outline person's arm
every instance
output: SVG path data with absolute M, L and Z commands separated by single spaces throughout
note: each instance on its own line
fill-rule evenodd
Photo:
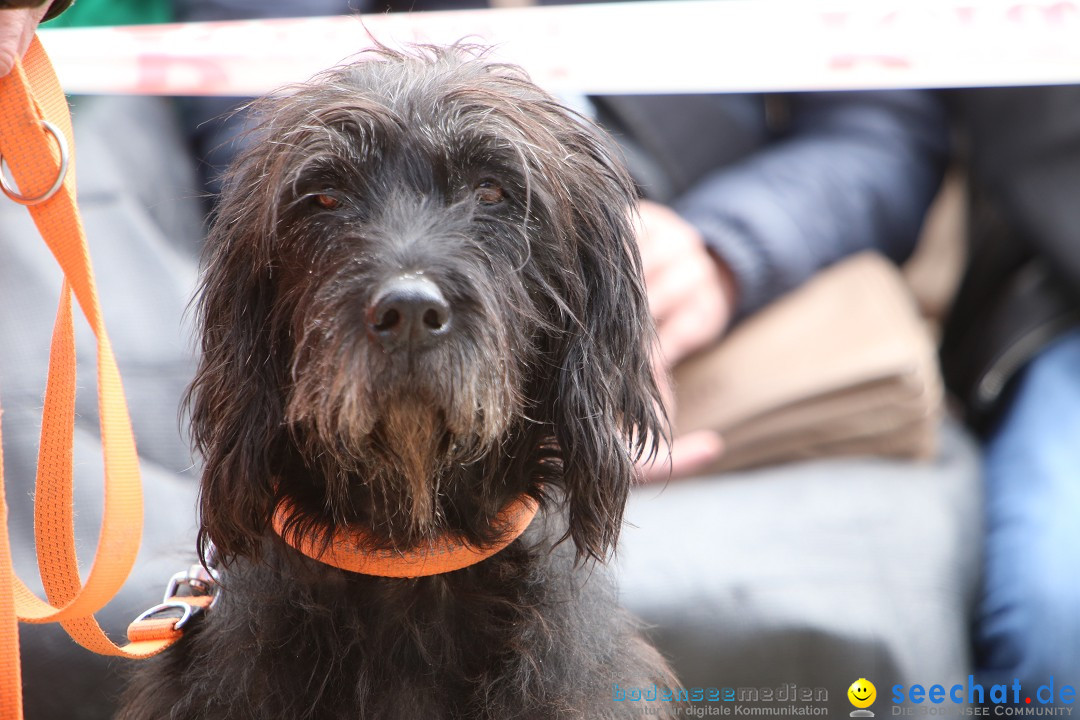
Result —
M 926 211 L 940 183 L 948 148 L 948 118 L 937 96 L 927 92 L 906 91 L 874 93 L 822 93 L 793 96 L 790 132 L 779 141 L 705 177 L 670 209 L 643 201 L 639 239 L 651 307 L 656 318 L 661 355 L 657 365 L 669 367 L 720 337 L 735 314 L 746 315 L 810 278 L 816 271 L 847 255 L 872 247 L 899 261 L 910 254 Z M 722 450 L 722 440 L 714 432 L 674 438 L 670 453 L 642 472 L 650 480 L 690 473 L 714 460 Z
M 738 315 L 748 314 L 810 278 L 819 269 L 863 249 L 876 249 L 899 262 L 911 253 L 926 211 L 941 181 L 948 149 L 947 112 L 936 94 L 924 91 L 810 93 L 791 95 L 790 132 L 774 144 L 710 175 L 673 204 L 675 210 L 701 233 L 706 243 L 732 272 Z
M 39 23 L 51 19 L 62 12 L 72 4 L 72 0 L 28 0 L 0 0 L 0 77 L 6 76 L 14 67 L 16 62 L 24 55 L 30 44 Z

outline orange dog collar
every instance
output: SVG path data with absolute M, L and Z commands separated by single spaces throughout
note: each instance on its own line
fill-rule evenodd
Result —
M 530 524 L 538 510 L 537 500 L 523 494 L 512 501 L 499 512 L 493 524 L 504 529 L 499 542 L 489 546 L 479 547 L 449 536 L 441 536 L 424 548 L 406 551 L 383 550 L 368 552 L 361 550 L 368 541 L 365 531 L 347 528 L 336 531 L 329 545 L 322 551 L 322 543 L 311 537 L 296 538 L 294 533 L 285 532 L 286 523 L 291 513 L 291 506 L 284 502 L 280 503 L 273 518 L 273 528 L 286 543 L 308 557 L 340 569 L 368 575 L 401 578 L 411 578 L 441 574 L 461 569 L 480 562 L 496 554 L 518 538 Z

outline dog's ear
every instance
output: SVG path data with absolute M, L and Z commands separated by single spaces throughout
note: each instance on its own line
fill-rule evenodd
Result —
M 603 559 L 617 541 L 628 491 L 636 477 L 635 460 L 655 454 L 658 441 L 667 429 L 660 397 L 652 371 L 651 354 L 656 336 L 647 301 L 632 219 L 636 198 L 632 182 L 600 132 L 575 121 L 564 144 L 568 146 L 562 162 L 570 165 L 559 176 L 566 203 L 560 214 L 570 223 L 566 238 L 571 266 L 549 276 L 563 277 L 564 331 L 557 343 L 556 360 L 558 365 L 552 418 L 563 461 L 563 479 L 569 507 L 569 532 L 580 555 Z
M 274 200 L 264 188 L 272 183 L 251 181 L 262 171 L 251 157 L 241 164 L 226 183 L 206 245 L 197 311 L 201 337 L 201 358 L 187 397 L 193 441 L 204 458 L 200 499 L 200 548 L 211 539 L 225 563 L 237 556 L 257 556 L 274 506 L 275 491 L 274 474 L 280 461 L 275 455 L 282 446 L 282 398 L 273 389 L 281 386 L 282 372 L 273 340 L 271 309 L 275 303 L 271 264 L 265 246 L 273 231 Z

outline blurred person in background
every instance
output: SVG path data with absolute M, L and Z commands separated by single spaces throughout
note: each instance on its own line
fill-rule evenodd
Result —
M 969 423 L 985 439 L 985 542 L 982 590 L 975 616 L 975 663 L 980 682 L 1036 687 L 1056 678 L 1060 684 L 1080 681 L 1080 437 L 1080 207 L 1080 87 L 969 90 L 952 94 L 952 105 L 966 140 L 973 190 L 970 267 L 946 331 L 943 360 L 950 387 L 963 400 Z M 874 247 L 899 262 L 912 250 L 924 213 L 937 187 L 945 156 L 945 120 L 940 98 L 929 92 L 804 94 L 775 98 L 733 95 L 686 98 L 598 98 L 601 117 L 622 139 L 645 196 L 639 242 L 666 367 L 717 341 L 728 327 L 847 254 Z M 671 468 L 674 475 L 689 473 L 721 452 L 717 441 L 700 435 L 675 440 Z M 669 468 L 658 462 L 652 477 L 667 478 Z
M 968 90 L 949 98 L 966 144 L 972 184 L 971 262 L 944 337 L 943 362 L 950 388 L 963 400 L 967 421 L 985 440 L 985 540 L 982 588 L 974 619 L 976 672 L 981 682 L 1036 687 L 1057 678 L 1058 684 L 1080 682 L 1080 387 L 1080 98 L 1080 87 Z M 873 247 L 899 262 L 911 251 L 945 161 L 946 123 L 940 97 L 928 92 L 801 94 L 779 97 L 725 95 L 687 98 L 599 98 L 600 117 L 622 138 L 644 194 L 640 243 L 648 287 L 667 368 L 718 340 L 730 326 L 845 255 Z M 717 440 L 699 435 L 675 440 L 671 465 L 653 465 L 653 479 L 689 473 L 722 451 Z
M 944 337 L 943 364 L 947 380 L 964 405 L 969 423 L 985 440 L 986 538 L 983 589 L 975 623 L 977 668 L 984 683 L 1011 683 L 1015 677 L 1030 689 L 1051 682 L 1080 686 L 1080 268 L 1080 86 L 1034 88 L 978 89 L 953 93 L 950 99 L 965 139 L 972 194 L 970 221 L 971 261 Z
M 795 288 L 832 263 L 864 250 L 876 250 L 899 263 L 906 259 L 914 248 L 926 212 L 940 185 L 948 151 L 948 120 L 940 99 L 926 91 L 803 93 L 785 95 L 729 94 L 681 96 L 626 96 L 595 98 L 599 119 L 620 141 L 642 193 L 639 241 L 651 306 L 656 320 L 664 368 L 668 371 L 690 355 L 718 341 L 730 325 Z M 700 432 L 674 439 L 670 471 L 681 476 L 707 464 L 721 452 L 722 439 Z M 661 460 L 648 471 L 653 478 L 667 478 L 669 465 Z

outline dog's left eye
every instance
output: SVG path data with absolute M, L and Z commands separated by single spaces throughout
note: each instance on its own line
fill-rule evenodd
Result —
M 335 196 L 328 194 L 317 194 L 312 197 L 312 201 L 320 207 L 326 209 L 336 209 L 341 205 L 340 200 Z
M 502 187 L 494 180 L 486 179 L 478 182 L 474 189 L 476 198 L 478 203 L 484 205 L 494 205 L 502 202 L 504 198 L 504 192 Z

